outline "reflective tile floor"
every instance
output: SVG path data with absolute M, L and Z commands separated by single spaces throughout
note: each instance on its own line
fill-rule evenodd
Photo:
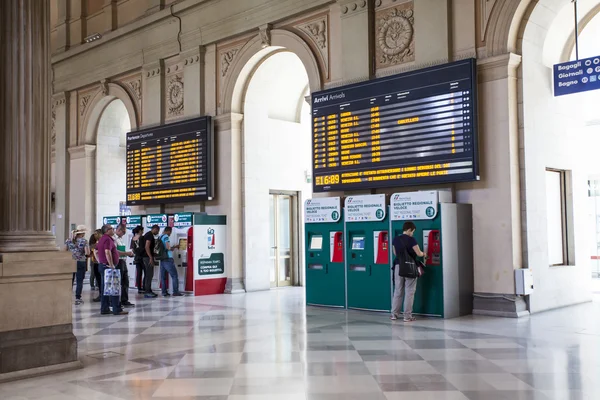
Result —
M 519 320 L 469 316 L 453 320 L 420 320 L 410 325 L 390 321 L 387 315 L 304 307 L 303 288 L 291 288 L 249 294 L 178 298 L 134 299 L 138 306 L 127 316 L 100 316 L 98 303 L 90 303 L 91 293 L 85 293 L 87 303 L 74 309 L 74 329 L 79 341 L 79 353 L 84 369 L 0 385 L 0 400 L 44 399 L 49 400 L 179 399 L 212 400 L 270 399 L 347 400 L 461 400 L 600 399 L 600 303 L 591 303 L 536 315 Z

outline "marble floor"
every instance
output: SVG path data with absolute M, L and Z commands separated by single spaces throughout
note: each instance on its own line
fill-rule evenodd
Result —
M 74 330 L 79 342 L 79 353 L 84 369 L 0 385 L 0 400 L 44 399 L 49 400 L 180 399 L 211 400 L 274 399 L 297 400 L 380 400 L 528 400 L 533 399 L 596 400 L 600 398 L 600 303 L 596 302 L 544 313 L 518 320 L 470 316 L 452 320 L 420 320 L 411 324 L 388 320 L 388 315 L 305 307 L 303 288 L 290 288 L 249 294 L 196 297 L 144 299 L 132 297 L 137 306 L 128 316 L 100 316 L 98 303 L 91 303 L 92 292 L 85 292 L 86 304 L 73 308 Z

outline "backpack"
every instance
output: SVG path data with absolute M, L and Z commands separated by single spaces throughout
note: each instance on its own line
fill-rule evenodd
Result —
M 166 248 L 162 239 L 165 235 L 161 235 L 155 242 L 154 251 L 154 258 L 157 260 L 163 260 L 167 259 L 168 254 Z

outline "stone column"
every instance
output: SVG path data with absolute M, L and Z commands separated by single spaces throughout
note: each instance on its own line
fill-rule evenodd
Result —
M 519 137 L 517 98 L 517 70 L 521 62 L 521 55 L 507 54 L 478 61 L 479 145 L 481 181 L 457 185 L 456 198 L 458 203 L 469 203 L 473 205 L 474 269 L 475 288 L 473 313 L 497 316 L 517 317 L 529 314 L 524 299 L 515 295 L 514 270 L 523 266 L 520 186 Z
M 239 293 L 245 291 L 243 261 L 242 208 L 242 145 L 241 139 L 243 115 L 236 113 L 229 113 L 215 117 L 215 140 L 216 144 L 215 153 L 215 169 L 220 174 L 216 182 L 216 197 L 218 201 L 207 201 L 205 209 L 208 214 L 219 214 L 227 216 L 227 241 L 229 248 L 225 257 L 225 269 L 227 276 L 225 293 Z
M 75 269 L 69 253 L 57 250 L 54 236 L 50 231 L 50 204 L 49 69 L 49 0 L 3 0 L 0 4 L 0 60 L 7 60 L 0 71 L 0 187 L 2 191 L 0 198 L 0 382 L 55 371 L 76 368 L 81 365 L 77 360 L 77 343 L 72 331 L 71 276 Z
M 373 73 L 373 21 L 374 16 L 373 7 L 374 5 L 372 0 L 337 0 L 341 10 L 342 74 L 344 81 L 363 80 L 369 79 Z
M 56 241 L 59 246 L 66 240 L 69 235 L 68 202 L 67 194 L 69 193 L 69 164 L 67 151 L 68 145 L 68 125 L 69 119 L 68 110 L 69 108 L 67 100 L 68 96 L 64 91 L 53 96 L 53 115 L 55 140 L 54 144 L 55 152 L 55 189 Z
M 56 52 L 63 52 L 69 49 L 70 45 L 69 10 L 69 5 L 67 0 L 57 0 L 58 12 L 58 16 L 56 28 L 57 32 L 56 45 Z

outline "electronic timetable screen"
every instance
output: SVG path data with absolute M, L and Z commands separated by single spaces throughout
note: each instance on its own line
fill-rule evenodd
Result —
M 313 161 L 313 191 L 320 192 L 369 189 L 413 185 L 436 184 L 475 180 L 479 179 L 477 128 L 476 64 L 474 59 L 470 59 L 318 92 L 312 94 Z
M 198 118 L 127 133 L 127 205 L 158 204 L 211 200 L 213 196 L 213 123 L 210 116 Z

